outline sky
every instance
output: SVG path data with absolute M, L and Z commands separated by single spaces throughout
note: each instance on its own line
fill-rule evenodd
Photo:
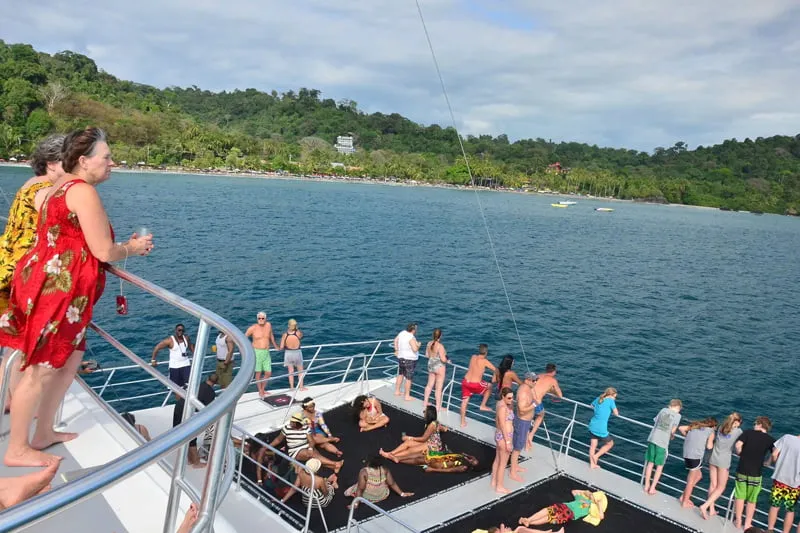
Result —
M 800 3 L 796 0 L 658 0 L 565 0 L 561 2 L 507 0 L 420 0 L 461 135 L 507 134 L 510 139 L 540 138 L 646 150 L 684 140 L 691 147 L 721 143 L 723 139 L 800 134 Z M 367 0 L 343 2 L 332 0 L 151 0 L 91 2 L 87 0 L 4 0 L 0 37 L 8 43 L 23 42 L 49 54 L 68 49 L 91 56 L 102 69 L 118 77 L 159 87 L 192 85 L 215 91 L 254 88 L 265 91 L 316 88 L 327 98 L 355 100 L 363 112 L 399 113 L 419 123 L 450 125 L 450 119 L 414 0 Z

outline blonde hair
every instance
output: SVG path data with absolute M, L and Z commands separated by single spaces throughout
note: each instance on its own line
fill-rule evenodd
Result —
M 701 428 L 715 428 L 717 425 L 717 421 L 714 417 L 710 417 L 705 419 L 697 421 L 693 421 L 689 423 L 689 430 L 693 430 Z
M 672 399 L 669 403 L 669 407 L 675 407 L 682 408 L 682 401 L 679 399 Z
M 292 318 L 288 320 L 288 324 L 289 328 L 290 328 L 294 327 L 296 330 L 297 326 L 297 321 L 293 318 Z
M 720 433 L 725 435 L 729 435 L 733 429 L 734 422 L 739 422 L 741 425 L 742 419 L 741 415 L 737 412 L 733 412 L 727 417 L 723 423 L 720 428 Z
M 603 402 L 605 398 L 613 396 L 617 394 L 617 390 L 613 387 L 609 387 L 599 396 L 598 403 L 602 403 Z

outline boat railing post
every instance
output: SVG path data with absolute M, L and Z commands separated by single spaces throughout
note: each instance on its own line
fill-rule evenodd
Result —
M 202 376 L 203 357 L 209 337 L 209 324 L 202 318 L 199 324 L 195 347 L 192 360 L 189 381 L 187 386 L 181 422 L 187 420 L 194 412 L 194 401 L 197 397 L 197 393 Z M 172 478 L 164 526 L 164 533 L 172 533 L 176 522 L 177 512 L 181 492 L 176 481 L 184 479 L 189 445 L 188 440 L 178 448 Z
M 245 443 L 246 441 L 245 434 L 242 434 L 242 437 L 240 445 L 239 453 L 237 485 L 237 490 L 240 490 L 241 488 L 242 471 L 245 453 Z
M 366 383 L 367 391 L 366 391 L 368 395 L 369 391 L 369 379 L 368 370 L 370 365 L 381 346 L 383 341 L 378 341 L 377 344 L 367 360 L 365 358 L 362 374 L 358 377 L 362 384 L 361 393 L 364 393 L 363 384 Z
M 98 396 L 102 398 L 105 391 L 112 379 L 115 374 L 116 370 L 115 368 L 109 372 L 109 376 L 108 377 L 101 388 L 98 394 Z
M 314 498 L 313 497 L 314 490 L 312 489 L 309 493 L 308 503 L 304 527 L 301 533 L 308 533 L 309 531 L 310 521 Z M 310 475 L 311 481 L 310 486 L 315 488 L 315 473 L 305 467 Z M 299 488 L 299 483 L 295 481 L 295 482 Z
M 448 390 L 447 405 L 446 410 L 449 411 L 451 406 L 452 392 L 454 387 L 455 379 L 456 367 L 457 366 L 453 365 L 453 370 L 450 381 L 447 386 Z
M 213 531 L 214 518 L 217 506 L 215 505 L 221 488 L 220 480 L 224 471 L 227 441 L 233 421 L 233 410 L 231 409 L 221 416 L 216 422 L 209 455 L 209 461 L 206 468 L 206 473 L 201 502 L 199 523 L 192 529 L 193 533 L 204 533 Z
M 15 350 L 11 351 L 7 349 L 4 351 L 9 352 L 3 362 L 4 366 L 3 371 L 2 382 L 0 382 L 0 434 L 2 434 L 5 417 L 2 415 L 5 411 L 6 401 L 8 394 L 10 379 L 10 375 L 13 364 L 17 357 L 19 357 L 22 352 L 19 350 Z

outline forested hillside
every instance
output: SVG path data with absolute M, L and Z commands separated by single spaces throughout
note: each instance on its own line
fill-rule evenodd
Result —
M 71 130 L 91 123 L 106 128 L 112 137 L 116 159 L 192 169 L 229 168 L 315 173 L 332 173 L 466 184 L 469 180 L 453 128 L 420 125 L 397 114 L 363 113 L 355 101 L 326 99 L 318 90 L 303 88 L 285 93 L 263 92 L 253 89 L 214 93 L 194 87 L 160 89 L 119 79 L 98 69 L 89 57 L 67 51 L 51 55 L 35 51 L 30 45 L 0 43 L 0 159 L 30 153 L 32 145 L 49 132 Z M 510 142 L 506 136 L 484 136 L 464 138 L 473 171 L 480 183 L 678 203 L 796 214 L 800 209 L 800 135 L 725 141 L 717 146 L 689 148 L 682 140 L 669 147 L 657 147 L 651 153 L 568 142 L 553 143 L 540 138 Z M 353 134 L 358 152 L 343 157 L 333 149 L 336 135 Z

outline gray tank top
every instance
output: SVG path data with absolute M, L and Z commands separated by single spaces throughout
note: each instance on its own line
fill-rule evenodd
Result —
M 724 469 L 729 469 L 731 464 L 731 456 L 733 449 L 735 443 L 744 430 L 735 427 L 727 436 L 723 434 L 719 431 L 717 431 L 714 445 L 709 462 L 712 465 Z

